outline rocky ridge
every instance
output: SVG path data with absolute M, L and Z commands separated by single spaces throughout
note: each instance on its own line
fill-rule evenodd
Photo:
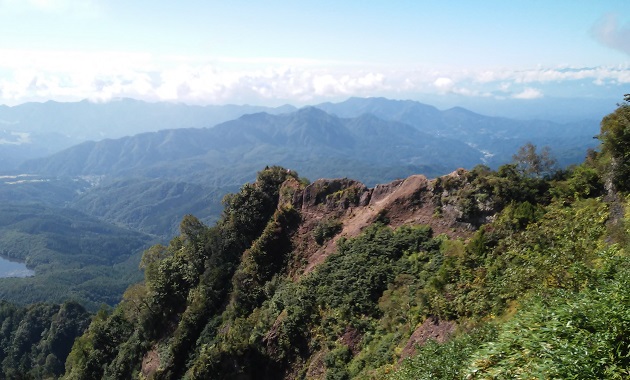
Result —
M 280 205 L 290 205 L 300 212 L 302 220 L 299 228 L 293 239 L 294 246 L 301 256 L 299 262 L 307 264 L 302 268 L 293 268 L 294 275 L 309 273 L 335 251 L 339 239 L 358 236 L 364 228 L 378 221 L 395 228 L 403 225 L 423 224 L 431 227 L 435 235 L 444 234 L 452 238 L 468 238 L 478 226 L 491 220 L 496 211 L 482 202 L 477 207 L 485 211 L 480 217 L 472 218 L 466 216 L 459 203 L 458 193 L 453 189 L 446 189 L 441 185 L 447 181 L 457 181 L 461 184 L 455 189 L 459 190 L 467 185 L 466 169 L 459 169 L 447 175 L 431 180 L 423 175 L 416 175 L 368 188 L 361 182 L 345 178 L 341 179 L 319 179 L 302 189 L 296 179 L 290 179 L 282 186 Z M 314 240 L 313 233 L 318 227 L 332 221 L 339 226 L 338 232 L 332 238 L 320 244 Z

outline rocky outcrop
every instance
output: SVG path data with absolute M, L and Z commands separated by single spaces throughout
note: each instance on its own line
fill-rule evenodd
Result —
M 409 339 L 402 351 L 400 361 L 414 355 L 417 347 L 425 345 L 429 340 L 433 340 L 439 343 L 442 343 L 448 340 L 451 335 L 455 332 L 456 324 L 451 321 L 441 321 L 434 317 L 429 317 L 416 329 Z
M 364 196 L 369 195 L 370 190 L 360 182 L 345 178 L 343 179 L 321 179 L 316 181 L 305 188 L 301 194 L 296 194 L 295 202 L 297 207 L 303 209 L 312 209 L 316 207 L 323 211 L 329 212 L 334 211 L 341 211 L 353 207 L 364 205 L 370 200 Z
M 466 171 L 461 169 L 446 176 L 431 181 L 422 175 L 417 175 L 376 186 L 370 189 L 358 181 L 347 179 L 320 179 L 299 190 L 292 184 L 292 206 L 301 212 L 302 221 L 299 231 L 294 237 L 294 246 L 299 248 L 300 261 L 307 264 L 301 268 L 293 268 L 295 275 L 302 271 L 310 272 L 335 250 L 338 239 L 342 237 L 353 237 L 359 235 L 363 229 L 377 221 L 396 227 L 409 224 L 418 224 L 429 225 L 436 234 L 445 234 L 451 237 L 467 238 L 474 232 L 476 224 L 465 218 L 457 197 L 457 191 L 466 185 Z M 320 245 L 313 238 L 313 231 L 331 220 L 341 226 L 336 236 Z M 483 216 L 484 220 L 493 215 L 497 210 L 486 209 Z M 457 186 L 445 188 L 444 183 L 457 182 Z
M 141 371 L 143 378 L 149 378 L 153 376 L 157 371 L 160 365 L 160 360 L 159 355 L 157 351 L 157 347 L 155 346 L 144 355 L 141 366 Z

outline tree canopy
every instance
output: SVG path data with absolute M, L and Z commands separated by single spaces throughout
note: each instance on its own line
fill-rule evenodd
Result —
M 630 191 L 630 94 L 624 95 L 624 102 L 612 113 L 603 118 L 601 125 L 601 131 L 599 138 L 602 144 L 601 152 L 608 167 L 608 176 L 611 183 L 616 190 L 624 192 Z
M 529 142 L 519 148 L 518 152 L 512 158 L 521 172 L 528 176 L 538 177 L 551 176 L 557 168 L 557 162 L 551 153 L 551 149 L 545 145 L 538 153 L 536 146 L 530 142 Z

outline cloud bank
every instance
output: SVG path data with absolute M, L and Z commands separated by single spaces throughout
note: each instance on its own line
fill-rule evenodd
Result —
M 351 96 L 394 96 L 400 98 L 413 98 L 414 94 L 451 94 L 462 96 L 509 98 L 528 100 L 548 96 L 547 92 L 568 86 L 577 91 L 592 91 L 597 88 L 614 88 L 630 84 L 630 67 L 626 65 L 608 67 L 539 67 L 523 70 L 508 69 L 443 71 L 425 68 L 393 69 L 356 64 L 339 64 L 296 59 L 273 60 L 256 58 L 250 63 L 243 60 L 235 63 L 229 59 L 194 57 L 159 57 L 143 53 L 109 52 L 90 53 L 66 51 L 23 51 L 0 49 L 0 103 L 9 104 L 44 100 L 72 101 L 86 99 L 105 101 L 113 98 L 130 97 L 150 101 L 174 101 L 195 104 L 249 103 L 258 104 L 304 103 L 345 98 Z

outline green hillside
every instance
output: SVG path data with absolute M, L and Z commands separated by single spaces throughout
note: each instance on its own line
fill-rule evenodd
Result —
M 141 253 L 145 248 L 156 241 L 150 236 L 131 231 L 108 224 L 74 210 L 50 207 L 36 204 L 0 205 L 0 253 L 3 257 L 25 262 L 27 267 L 35 271 L 35 276 L 22 278 L 0 278 L 0 296 L 4 300 L 21 304 L 40 302 L 63 302 L 71 300 L 78 301 L 94 311 L 103 303 L 115 305 L 128 285 L 141 279 L 141 274 L 137 269 Z
M 180 234 L 167 245 L 156 245 L 145 251 L 140 262 L 145 280 L 127 288 L 120 303 L 113 310 L 102 309 L 75 343 L 66 360 L 64 379 L 599 379 L 622 379 L 630 377 L 630 230 L 625 213 L 630 211 L 628 146 L 630 126 L 630 103 L 625 103 L 602 121 L 599 152 L 589 151 L 584 164 L 557 171 L 544 152 L 527 146 L 514 156 L 514 163 L 493 170 L 482 165 L 431 180 L 419 175 L 370 189 L 349 179 L 304 181 L 293 171 L 280 167 L 264 168 L 255 180 L 225 198 L 222 217 L 210 228 L 189 214 L 180 222 Z M 3 371 L 21 376 L 57 376 L 53 359 L 45 369 L 37 360 L 30 371 L 7 360 Z M 8 337 L 20 330 L 7 326 Z
M 17 307 L 2 300 L 0 304 L 0 318 L 3 322 L 0 334 L 0 377 L 4 379 L 45 379 L 55 378 L 64 372 L 64 361 L 71 349 L 73 340 L 82 334 L 90 323 L 90 315 L 83 307 L 76 303 L 70 302 L 61 305 L 43 304 L 34 304 L 27 307 Z
M 407 182 L 368 191 L 372 200 L 363 199 L 367 191 L 351 181 L 302 184 L 295 173 L 278 167 L 260 171 L 256 183 L 244 185 L 239 193 L 228 197 L 222 219 L 210 229 L 189 215 L 181 223 L 181 234 L 165 246 L 155 246 L 144 253 L 145 281 L 128 289 L 122 302 L 108 316 L 100 315 L 76 343 L 67 361 L 65 378 L 242 379 L 382 379 L 627 378 L 630 374 L 630 307 L 628 246 L 630 234 L 624 215 L 630 206 L 624 172 L 628 163 L 624 154 L 630 122 L 630 105 L 624 105 L 602 122 L 601 153 L 591 153 L 583 165 L 545 175 L 534 167 L 542 156 L 535 154 L 517 156 L 518 162 L 492 171 L 484 166 L 428 182 L 424 195 L 416 193 L 393 202 L 433 210 L 433 224 L 448 223 L 450 213 L 457 212 L 450 231 L 437 235 L 429 225 L 396 224 L 400 215 L 392 209 L 383 210 L 359 233 L 352 236 L 350 223 L 396 194 Z M 489 221 L 472 233 L 462 228 L 485 215 Z

